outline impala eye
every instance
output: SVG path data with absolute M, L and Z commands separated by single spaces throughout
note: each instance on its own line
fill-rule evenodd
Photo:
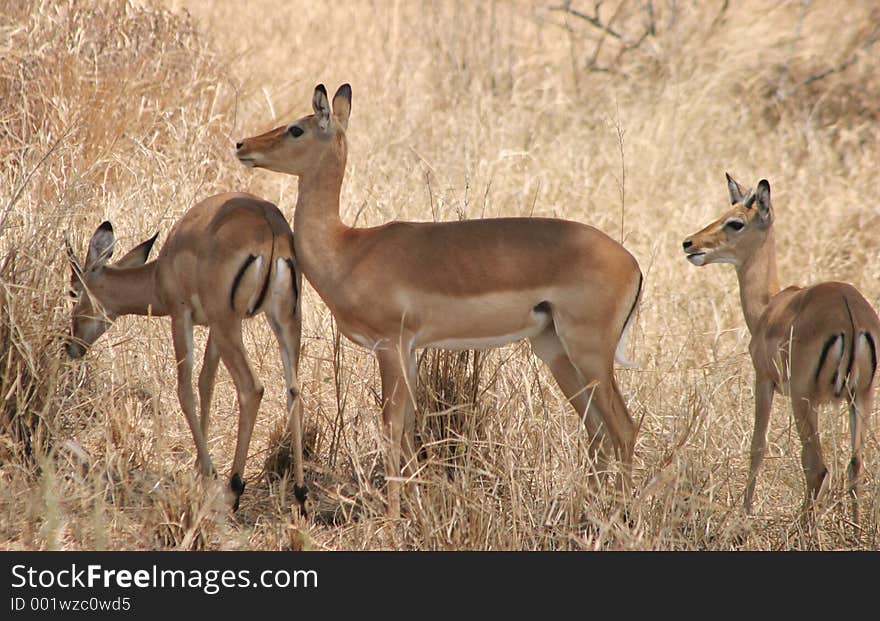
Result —
M 734 231 L 738 231 L 742 229 L 745 225 L 741 220 L 730 220 L 724 223 L 724 227 L 730 229 Z
M 304 132 L 304 130 L 299 126 L 294 125 L 289 128 L 289 133 L 295 138 L 301 136 Z

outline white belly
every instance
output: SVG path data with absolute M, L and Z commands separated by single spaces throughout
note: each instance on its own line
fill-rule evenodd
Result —
M 424 325 L 415 338 L 415 347 L 431 347 L 455 350 L 494 348 L 538 335 L 551 323 L 551 314 L 544 310 L 535 310 L 529 297 L 512 294 L 494 294 L 468 304 L 447 303 L 446 308 L 432 316 L 432 325 Z
M 480 350 L 498 347 L 540 334 L 549 322 L 549 315 L 542 325 L 531 326 L 523 330 L 513 333 L 474 338 L 446 339 L 424 344 L 419 344 L 419 346 L 453 350 L 461 350 L 476 349 Z

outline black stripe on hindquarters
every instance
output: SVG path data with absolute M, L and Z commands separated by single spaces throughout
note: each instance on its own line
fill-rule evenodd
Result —
M 261 306 L 265 298 L 267 292 L 272 271 L 272 260 L 270 260 L 266 276 L 261 291 L 257 300 L 254 306 L 247 313 L 252 316 Z
M 261 306 L 265 298 L 271 277 L 274 260 L 274 256 L 275 236 L 273 235 L 271 239 L 271 246 L 267 272 L 260 294 L 254 306 L 248 310 L 248 315 L 252 317 Z M 268 224 L 271 232 L 271 224 L 266 220 Z M 263 218 L 266 219 L 265 213 Z
M 817 369 L 815 375 L 814 382 L 818 383 L 819 376 L 823 368 L 827 355 L 831 348 L 838 339 L 844 339 L 843 333 L 839 333 L 830 337 L 825 343 L 821 352 Z M 832 386 L 836 381 L 838 371 L 836 369 L 832 379 Z
M 640 296 L 643 284 L 643 274 L 639 271 L 640 278 L 636 296 L 629 312 L 621 330 L 621 336 L 636 309 Z
M 299 294 L 297 287 L 297 282 L 295 265 L 293 260 L 289 257 L 284 259 L 290 269 L 292 282 L 292 287 L 294 303 L 294 308 L 296 308 L 296 301 L 298 300 Z
M 230 304 L 233 311 L 235 310 L 235 306 L 234 302 L 237 289 L 244 274 L 247 269 L 255 260 L 257 256 L 250 254 L 237 273 L 233 281 L 230 296 Z
M 871 371 L 871 375 L 869 379 L 869 385 L 873 379 L 876 372 L 877 366 L 877 356 L 876 345 L 872 335 L 867 331 L 863 333 L 868 343 L 871 353 L 871 362 L 872 366 Z

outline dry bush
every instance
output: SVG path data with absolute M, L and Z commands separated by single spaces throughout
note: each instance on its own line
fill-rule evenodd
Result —
M 741 513 L 754 405 L 748 341 L 732 271 L 719 265 L 699 270 L 684 261 L 680 241 L 726 207 L 725 169 L 747 185 L 767 176 L 773 187 L 780 269 L 784 284 L 833 279 L 853 281 L 876 306 L 880 296 L 875 179 L 880 111 L 876 8 L 866 2 L 610 2 L 421 0 L 413 2 L 288 3 L 270 0 L 248 2 L 72 0 L 39 3 L 0 1 L 0 250 L 2 258 L 0 474 L 7 493 L 0 502 L 0 540 L 6 548 L 511 549 L 875 549 L 880 543 L 880 452 L 875 415 L 866 446 L 861 532 L 857 541 L 843 501 L 849 435 L 842 409 L 829 407 L 822 415 L 823 442 L 835 485 L 815 524 L 803 521 L 800 446 L 786 399 L 777 398 L 753 518 Z M 327 308 L 306 286 L 301 377 L 310 441 L 307 481 L 313 492 L 311 519 L 299 517 L 284 466 L 284 394 L 280 362 L 270 331 L 260 322 L 246 324 L 246 345 L 266 391 L 251 446 L 245 494 L 238 514 L 224 512 L 222 486 L 195 477 L 192 439 L 177 404 L 167 321 L 121 318 L 81 363 L 68 363 L 59 352 L 69 313 L 63 234 L 68 230 L 79 251 L 101 219 L 112 219 L 125 248 L 160 230 L 160 243 L 173 222 L 198 199 L 223 190 L 248 190 L 275 202 L 291 217 L 297 183 L 292 178 L 242 168 L 230 154 L 233 141 L 307 113 L 311 89 L 320 81 L 332 89 L 347 80 L 355 90 L 341 217 L 362 227 L 397 219 L 432 220 L 519 215 L 557 216 L 588 222 L 623 240 L 646 274 L 643 300 L 627 352 L 641 367 L 617 373 L 639 430 L 635 468 L 636 493 L 624 516 L 611 486 L 592 487 L 582 427 L 545 368 L 523 343 L 486 353 L 428 352 L 421 357 L 417 395 L 422 455 L 399 522 L 384 519 L 379 369 L 370 354 L 339 336 Z M 237 409 L 230 377 L 221 369 L 209 447 L 221 473 L 226 471 L 235 441 Z M 558 6 L 597 16 L 605 29 Z

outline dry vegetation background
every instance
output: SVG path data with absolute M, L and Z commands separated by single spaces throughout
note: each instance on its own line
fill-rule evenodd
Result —
M 574 2 L 566 12 L 548 2 L 486 1 L 219 2 L 176 0 L 162 2 L 0 0 L 0 487 L 0 547 L 16 549 L 876 549 L 880 543 L 880 428 L 874 415 L 867 438 L 861 536 L 856 540 L 843 501 L 849 434 L 843 409 L 827 408 L 820 420 L 835 485 L 815 527 L 802 523 L 800 446 L 786 399 L 777 398 L 753 518 L 741 514 L 753 414 L 752 372 L 733 270 L 721 265 L 699 270 L 684 261 L 680 241 L 726 208 L 725 170 L 749 186 L 766 176 L 773 186 L 781 278 L 785 284 L 835 279 L 853 282 L 875 306 L 880 298 L 876 173 L 880 155 L 880 15 L 874 2 L 638 1 Z M 230 515 L 221 494 L 235 439 L 237 410 L 231 379 L 220 370 L 210 446 L 222 482 L 202 484 L 194 472 L 194 446 L 177 401 L 168 319 L 121 318 L 82 361 L 71 363 L 60 355 L 70 311 L 63 240 L 66 230 L 82 253 L 93 229 L 106 217 L 114 222 L 120 252 L 159 230 L 161 245 L 174 221 L 199 199 L 222 190 L 248 190 L 276 202 L 291 219 L 297 180 L 241 167 L 232 155 L 232 142 L 309 112 L 312 87 L 322 81 L 332 90 L 347 80 L 354 88 L 349 164 L 341 202 L 344 221 L 368 226 L 397 218 L 423 220 L 522 215 L 558 216 L 588 222 L 623 240 L 647 274 L 643 302 L 628 354 L 642 366 L 617 372 L 632 413 L 641 423 L 635 463 L 636 496 L 628 524 L 607 492 L 588 489 L 581 427 L 547 372 L 522 343 L 488 353 L 427 354 L 422 360 L 419 396 L 427 458 L 399 522 L 383 518 L 378 367 L 362 349 L 337 336 L 330 313 L 307 286 L 301 375 L 310 434 L 309 482 L 317 502 L 314 520 L 299 519 L 286 478 L 275 475 L 285 399 L 275 339 L 261 320 L 249 324 L 246 342 L 266 392 L 252 443 L 241 510 Z

